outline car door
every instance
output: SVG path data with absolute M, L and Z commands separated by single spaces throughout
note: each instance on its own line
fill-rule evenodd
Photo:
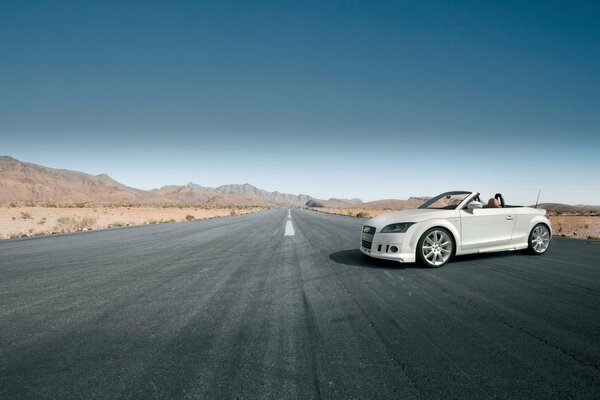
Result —
M 510 244 L 515 224 L 515 215 L 510 208 L 483 208 L 470 211 L 464 209 L 460 211 L 461 223 L 461 248 L 466 250 L 477 248 L 500 247 Z

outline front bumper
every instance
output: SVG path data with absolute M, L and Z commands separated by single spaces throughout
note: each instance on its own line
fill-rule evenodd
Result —
M 361 243 L 360 248 L 361 252 L 371 257 L 402 262 L 415 262 L 415 252 L 407 246 L 409 237 L 404 233 L 387 233 L 383 234 L 379 233 L 365 233 L 363 227 L 363 233 L 361 239 Z
M 360 251 L 364 254 L 371 257 L 381 259 L 396 261 L 403 263 L 413 263 L 417 260 L 414 253 L 391 253 L 379 252 L 375 249 L 369 250 L 361 246 Z

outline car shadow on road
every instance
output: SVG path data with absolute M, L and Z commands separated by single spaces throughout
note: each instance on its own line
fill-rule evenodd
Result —
M 406 269 L 410 268 L 421 269 L 429 269 L 417 263 L 402 263 L 394 261 L 372 258 L 365 255 L 357 249 L 349 249 L 329 254 L 329 258 L 336 263 L 344 265 L 368 268 L 383 269 Z M 495 260 L 523 257 L 530 257 L 529 253 L 522 251 L 509 251 L 505 252 L 483 253 L 459 256 L 452 259 L 445 267 L 446 269 L 452 265 L 458 266 L 462 265 L 465 266 L 474 263 L 482 262 L 497 259 Z
M 329 258 L 336 263 L 344 265 L 354 266 L 367 268 L 388 269 L 423 268 L 419 263 L 411 263 L 405 264 L 395 261 L 372 258 L 365 255 L 358 249 L 349 249 L 336 252 L 330 254 Z
M 506 259 L 524 257 L 532 257 L 534 260 L 536 256 L 523 250 L 517 250 L 515 251 L 505 251 L 485 253 L 479 253 L 464 255 L 456 256 L 449 262 L 453 263 L 457 263 L 465 262 L 463 263 L 499 259 L 497 260 Z

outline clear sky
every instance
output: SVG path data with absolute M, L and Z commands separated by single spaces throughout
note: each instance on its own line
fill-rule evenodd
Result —
M 490 196 L 500 190 L 509 203 L 534 203 L 538 188 L 542 189 L 541 201 L 600 204 L 600 2 L 587 2 L 497 2 L 259 1 L 148 1 L 0 2 L 0 153 L 43 165 L 107 174 L 131 187 L 148 188 L 191 182 L 209 186 L 249 182 L 261 188 L 321 197 L 357 197 L 367 200 L 435 194 L 444 190 L 473 189 Z

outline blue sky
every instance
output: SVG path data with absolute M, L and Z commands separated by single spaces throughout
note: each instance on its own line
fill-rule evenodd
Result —
M 511 203 L 533 203 L 540 187 L 543 201 L 600 204 L 600 7 L 597 2 L 398 2 L 354 1 L 192 2 L 188 1 L 30 2 L 0 2 L 0 153 L 48 166 L 107 174 L 124 183 L 141 189 L 192 182 L 210 186 L 248 182 L 266 189 L 324 197 L 359 197 L 365 200 L 435 194 L 444 190 L 473 189 L 490 196 L 500 190 Z

